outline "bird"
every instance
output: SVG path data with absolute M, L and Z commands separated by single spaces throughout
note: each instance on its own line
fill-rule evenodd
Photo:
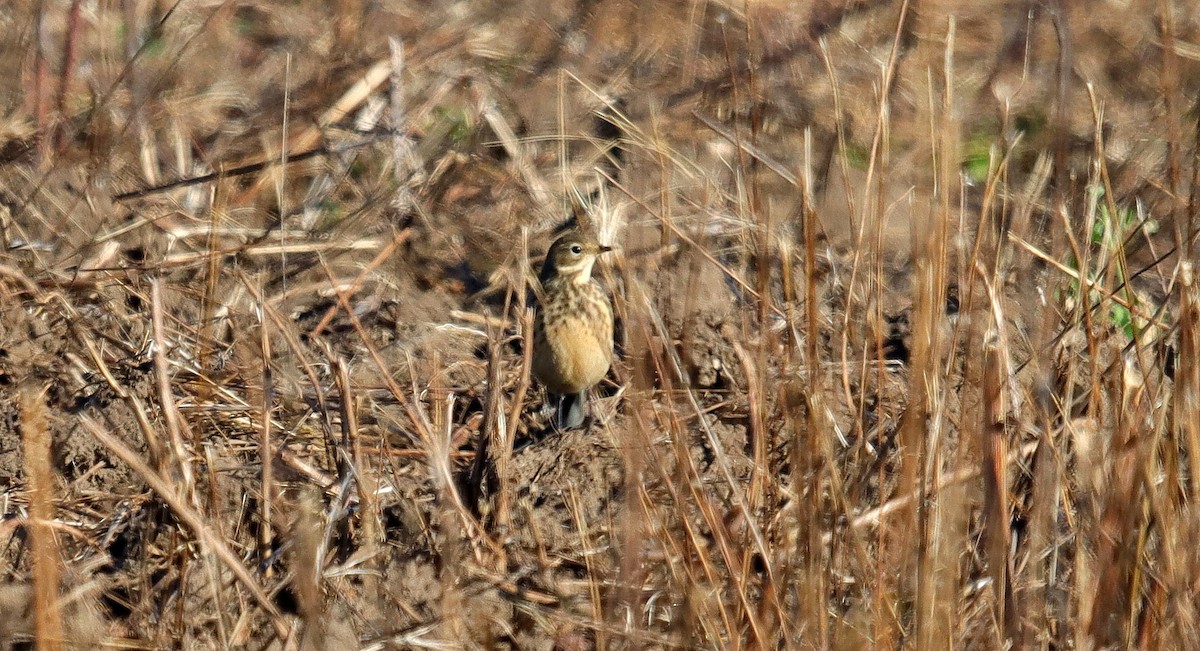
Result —
M 577 428 L 584 423 L 587 391 L 604 378 L 610 368 L 613 351 L 613 312 L 608 296 L 591 274 L 599 255 L 612 251 L 612 247 L 601 245 L 592 235 L 576 230 L 564 234 L 552 243 L 538 277 L 542 288 L 535 318 L 532 371 L 556 404 L 556 429 L 561 431 Z

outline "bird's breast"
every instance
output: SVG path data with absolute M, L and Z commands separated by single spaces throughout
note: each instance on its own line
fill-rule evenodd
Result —
M 610 367 L 612 351 L 612 313 L 607 297 L 599 287 L 593 283 L 585 286 L 548 287 L 536 324 L 533 357 L 533 372 L 551 392 L 558 394 L 578 393 L 601 381 Z

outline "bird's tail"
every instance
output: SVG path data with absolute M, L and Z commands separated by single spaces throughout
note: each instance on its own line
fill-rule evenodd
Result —
M 587 395 L 587 391 L 561 396 L 558 403 L 557 420 L 558 429 L 563 430 L 578 428 L 584 423 L 585 415 L 586 399 Z

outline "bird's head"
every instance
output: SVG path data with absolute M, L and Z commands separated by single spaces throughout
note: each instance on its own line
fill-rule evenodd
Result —
M 552 244 L 543 264 L 540 278 L 543 283 L 554 278 L 567 278 L 576 283 L 584 283 L 590 280 L 593 266 L 598 256 L 613 250 L 612 247 L 602 245 L 592 236 L 577 231 L 563 235 Z

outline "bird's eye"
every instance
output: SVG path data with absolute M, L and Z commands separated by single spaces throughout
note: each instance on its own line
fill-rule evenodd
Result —
M 582 253 L 582 247 L 578 244 L 573 244 L 570 249 L 572 253 L 577 255 Z

